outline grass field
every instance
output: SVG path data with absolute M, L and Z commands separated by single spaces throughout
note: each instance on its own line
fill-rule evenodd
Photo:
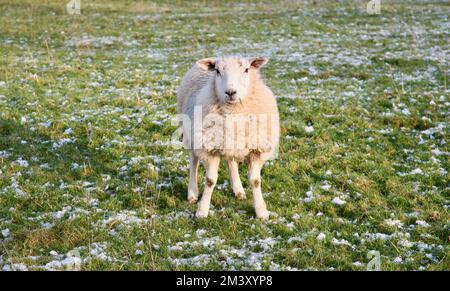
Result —
M 365 270 L 370 260 L 369 251 L 379 251 L 382 270 L 450 270 L 449 169 L 449 58 L 450 6 L 447 1 L 381 1 L 381 14 L 368 15 L 365 1 L 265 1 L 258 2 L 212 1 L 81 1 L 81 15 L 68 15 L 65 9 L 66 1 L 0 0 L 0 270 L 43 270 L 65 269 L 75 262 L 84 270 L 304 270 Z M 171 121 L 176 112 L 175 92 L 184 73 L 199 58 L 230 54 L 270 57 L 270 61 L 263 71 L 264 77 L 278 98 L 282 122 L 279 158 L 264 167 L 262 188 L 272 217 L 266 222 L 255 219 L 249 188 L 246 201 L 237 201 L 232 194 L 223 161 L 209 219 L 193 218 L 196 206 L 187 203 L 188 154 L 184 151 L 170 146 L 170 139 L 176 128 Z M 240 174 L 247 186 L 245 171 Z

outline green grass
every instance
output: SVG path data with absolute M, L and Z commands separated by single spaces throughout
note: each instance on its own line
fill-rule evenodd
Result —
M 364 1 L 285 1 L 239 2 L 205 1 L 82 1 L 82 15 L 69 16 L 65 10 L 66 1 L 0 0 L 0 231 L 0 269 L 59 269 L 68 252 L 75 250 L 81 254 L 83 270 L 205 270 L 259 269 L 366 270 L 368 251 L 380 251 L 382 270 L 449 270 L 449 88 L 448 30 L 450 7 L 446 2 L 382 1 L 380 15 L 367 15 Z M 230 54 L 269 56 L 271 62 L 263 69 L 264 77 L 277 96 L 282 120 L 282 134 L 279 157 L 264 167 L 262 184 L 269 210 L 275 214 L 266 222 L 255 220 L 249 188 L 246 201 L 236 201 L 227 183 L 228 177 L 222 162 L 219 182 L 212 199 L 213 211 L 206 220 L 193 219 L 195 205 L 188 204 L 186 197 L 188 156 L 185 151 L 166 146 L 175 128 L 170 121 L 176 112 L 175 91 L 183 75 L 194 61 L 204 57 Z M 347 203 L 340 206 L 332 202 L 337 196 Z M 305 125 L 313 126 L 314 132 L 306 133 Z M 321 232 L 326 236 L 322 241 L 316 238 Z M 241 175 L 246 186 L 246 176 L 242 168 Z

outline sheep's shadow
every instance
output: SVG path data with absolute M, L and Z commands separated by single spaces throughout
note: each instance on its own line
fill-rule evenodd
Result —
M 11 167 L 16 167 L 12 173 L 21 172 L 24 179 L 31 180 L 31 184 L 44 184 L 48 182 L 57 188 L 62 183 L 73 185 L 78 181 L 86 181 L 95 182 L 103 179 L 104 175 L 109 175 L 113 184 L 121 180 L 127 185 L 130 181 L 124 181 L 126 177 L 120 175 L 120 170 L 115 166 L 117 157 L 104 150 L 93 148 L 89 134 L 78 132 L 72 142 L 59 146 L 55 146 L 59 140 L 50 134 L 48 130 L 39 125 L 23 124 L 14 120 L 0 118 L 0 169 L 7 172 Z M 167 208 L 173 209 L 178 202 L 187 202 L 188 170 L 180 182 L 178 176 L 168 169 L 160 172 L 153 182 L 157 183 L 171 182 L 171 186 L 167 188 L 146 188 L 144 196 L 157 196 L 158 199 L 154 200 L 161 211 Z M 225 198 L 234 199 L 230 185 L 222 189 L 215 188 L 214 200 L 223 203 Z M 218 184 L 222 184 L 225 180 L 229 181 L 229 175 L 224 161 L 221 161 Z M 200 164 L 198 183 L 200 199 L 204 186 L 204 167 Z M 10 179 L 4 179 L 0 178 L 0 192 L 8 188 L 11 183 Z M 140 182 L 136 181 L 134 185 L 145 187 L 145 180 L 143 176 Z M 27 167 L 20 166 L 20 161 L 26 161 Z M 241 175 L 247 171 L 245 165 L 241 170 Z M 79 165 L 79 170 L 74 170 L 74 165 Z M 120 196 L 122 192 L 112 191 Z M 86 165 L 88 174 L 83 170 Z M 39 168 L 39 173 L 32 169 Z M 128 198 L 123 196 L 125 203 Z M 248 198 L 250 193 L 246 188 Z M 39 207 L 33 210 L 40 211 Z M 59 133 L 59 139 L 63 136 Z M 160 150 L 154 150 L 161 154 Z M 50 191 L 47 195 L 52 195 Z
M 13 120 L 0 118 L 0 152 L 4 152 L 0 157 L 0 169 L 13 163 L 20 164 L 20 161 L 25 161 L 30 166 L 37 166 L 44 170 L 61 174 L 57 176 L 75 180 L 80 178 L 80 171 L 73 171 L 74 166 L 78 165 L 81 166 L 88 164 L 91 176 L 105 174 L 114 175 L 116 171 L 107 164 L 112 159 L 108 155 L 100 150 L 96 150 L 89 145 L 89 138 L 88 134 L 77 134 L 76 138 L 70 142 L 61 146 L 58 145 L 54 138 L 43 132 L 43 129 L 39 126 L 28 127 L 28 125 L 19 123 Z

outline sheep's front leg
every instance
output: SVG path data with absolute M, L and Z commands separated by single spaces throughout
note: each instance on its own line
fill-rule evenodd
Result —
M 198 208 L 196 214 L 196 218 L 203 218 L 208 216 L 208 215 L 212 193 L 217 181 L 220 158 L 219 156 L 214 156 L 209 158 L 205 161 L 206 175 L 206 181 L 202 197 L 198 205 Z
M 250 159 L 249 164 L 249 171 L 248 175 L 249 181 L 251 185 L 253 194 L 253 201 L 256 214 L 257 217 L 263 219 L 269 219 L 269 213 L 263 198 L 261 188 L 261 177 L 260 173 L 264 162 L 260 159 L 255 157 Z
M 188 189 L 188 199 L 189 203 L 193 203 L 197 202 L 198 196 L 198 190 L 197 177 L 199 160 L 198 159 L 194 154 L 195 153 L 191 153 L 190 166 L 190 173 Z
M 227 162 L 230 175 L 231 184 L 233 191 L 233 192 L 238 199 L 245 199 L 246 197 L 245 193 L 239 174 L 238 166 L 238 162 L 235 160 L 228 160 Z

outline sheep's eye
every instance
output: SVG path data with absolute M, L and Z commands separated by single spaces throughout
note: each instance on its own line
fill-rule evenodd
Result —
M 245 73 L 248 73 L 249 69 L 247 67 L 245 70 Z
M 220 76 L 221 74 L 219 69 L 216 69 L 216 73 Z

